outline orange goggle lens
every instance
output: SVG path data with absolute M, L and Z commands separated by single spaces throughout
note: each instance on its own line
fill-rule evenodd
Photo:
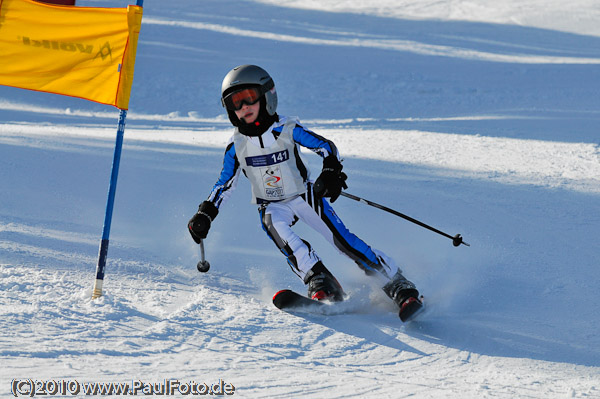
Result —
M 234 92 L 228 95 L 224 98 L 224 102 L 226 107 L 231 110 L 237 110 L 241 109 L 244 103 L 248 105 L 253 105 L 260 99 L 261 93 L 258 88 L 248 88 L 238 91 Z

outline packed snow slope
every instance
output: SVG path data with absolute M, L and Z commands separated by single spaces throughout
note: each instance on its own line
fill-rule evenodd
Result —
M 600 397 L 600 269 L 600 96 L 600 36 L 597 1 L 558 2 L 476 1 L 312 1 L 146 1 L 111 232 L 104 297 L 90 300 L 104 215 L 118 113 L 116 109 L 70 98 L 0 86 L 0 397 L 10 397 L 13 379 L 158 383 L 168 380 L 231 383 L 240 398 L 402 398 L 500 398 Z M 453 247 L 450 240 L 380 210 L 341 197 L 333 206 L 349 228 L 374 247 L 391 255 L 426 297 L 428 312 L 418 321 L 403 325 L 379 286 L 305 227 L 297 226 L 349 293 L 349 300 L 326 315 L 281 312 L 271 305 L 271 295 L 281 288 L 305 289 L 261 229 L 256 208 L 249 203 L 249 184 L 243 180 L 215 221 L 205 245 L 211 268 L 205 275 L 195 271 L 199 253 L 185 226 L 216 180 L 231 127 L 219 103 L 220 81 L 231 67 L 246 63 L 260 64 L 274 76 L 279 96 L 279 114 L 298 116 L 309 128 L 335 141 L 344 157 L 350 192 L 391 207 L 453 235 L 460 233 L 471 246 Z M 125 6 L 126 1 L 80 1 L 78 5 Z M 321 166 L 316 154 L 304 154 L 315 178 Z

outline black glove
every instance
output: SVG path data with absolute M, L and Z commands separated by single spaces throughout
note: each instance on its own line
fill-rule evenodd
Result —
M 198 212 L 192 217 L 188 223 L 188 228 L 191 236 L 198 245 L 202 239 L 206 238 L 212 222 L 218 213 L 218 210 L 212 202 L 204 201 L 199 207 Z
M 339 196 L 343 188 L 347 190 L 348 186 L 345 182 L 347 175 L 341 171 L 343 166 L 333 154 L 324 159 L 322 172 L 313 185 L 313 191 L 316 197 L 329 197 L 331 203 L 335 202 Z

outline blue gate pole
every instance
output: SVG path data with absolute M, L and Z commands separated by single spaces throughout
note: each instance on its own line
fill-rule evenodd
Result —
M 117 181 L 123 142 L 127 110 L 121 109 L 120 112 L 113 161 L 108 196 L 102 237 L 100 245 L 98 260 L 96 271 L 96 277 L 93 288 L 92 295 L 92 299 L 99 298 L 102 294 L 102 290 L 104 277 L 104 273 L 108 251 L 110 231 L 115 198 Z M 136 6 L 143 7 L 143 0 L 137 0 Z
M 113 159 L 111 176 L 106 209 L 102 237 L 100 245 L 98 260 L 96 271 L 96 277 L 92 294 L 92 299 L 99 298 L 102 294 L 102 290 L 104 275 L 109 243 L 109 238 L 117 183 L 123 140 L 127 110 L 121 109 L 119 119 L 115 146 Z

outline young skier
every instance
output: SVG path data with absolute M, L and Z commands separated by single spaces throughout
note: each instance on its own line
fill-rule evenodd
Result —
M 263 229 L 287 259 L 289 265 L 308 287 L 308 297 L 317 300 L 343 301 L 344 292 L 340 284 L 322 262 L 309 243 L 294 232 L 291 227 L 300 219 L 321 234 L 336 248 L 355 262 L 368 275 L 378 275 L 384 278 L 383 290 L 401 309 L 413 307 L 408 305 L 418 300 L 418 292 L 414 284 L 406 279 L 393 261 L 382 252 L 373 249 L 347 229 L 330 206 L 347 187 L 339 152 L 334 143 L 305 128 L 297 119 L 277 115 L 277 96 L 273 79 L 264 69 L 254 65 L 242 65 L 231 70 L 223 79 L 221 100 L 235 129 L 225 151 L 222 171 L 207 200 L 201 203 L 197 212 L 188 223 L 189 232 L 196 243 L 207 237 L 208 232 L 223 203 L 232 194 L 241 170 L 250 181 L 253 201 L 257 205 Z M 313 184 L 309 178 L 309 171 L 301 159 L 299 145 L 308 148 L 323 158 L 323 169 Z

